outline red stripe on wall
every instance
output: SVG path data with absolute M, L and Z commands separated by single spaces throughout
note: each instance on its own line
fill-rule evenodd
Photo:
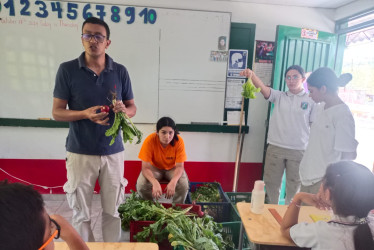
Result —
M 16 178 L 35 184 L 43 187 L 36 186 L 34 187 L 42 193 L 47 193 L 60 194 L 64 193 L 62 188 L 45 189 L 44 187 L 63 186 L 66 181 L 66 175 L 65 160 L 33 159 L 0 159 L 0 176 L 0 180 L 7 179 L 11 182 L 23 182 Z M 220 183 L 225 192 L 232 192 L 235 162 L 185 162 L 185 168 L 190 182 L 212 182 L 216 181 Z M 248 192 L 252 191 L 255 180 L 261 179 L 262 175 L 262 163 L 241 163 L 240 168 L 237 192 Z M 126 193 L 129 193 L 131 189 L 135 190 L 136 181 L 141 169 L 141 161 L 125 161 L 125 177 L 129 183 L 126 189 Z M 95 191 L 99 192 L 99 187 L 97 183 Z M 16 179 L 8 175 L 8 174 L 13 175 Z M 1 171 L 1 169 L 7 172 Z

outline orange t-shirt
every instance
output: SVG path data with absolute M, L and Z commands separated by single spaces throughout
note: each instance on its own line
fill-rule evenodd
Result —
M 165 149 L 161 144 L 157 133 L 152 133 L 145 139 L 142 146 L 138 157 L 143 161 L 150 162 L 154 166 L 160 169 L 165 170 L 169 170 L 175 167 L 176 163 L 180 163 L 185 162 L 187 158 L 183 139 L 178 135 L 178 141 L 175 141 L 175 146 L 168 145 Z

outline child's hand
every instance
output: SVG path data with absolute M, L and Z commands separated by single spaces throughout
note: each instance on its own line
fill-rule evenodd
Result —
M 323 189 L 323 188 L 322 184 L 321 186 L 318 193 L 317 192 L 316 196 L 318 200 L 318 208 L 322 210 L 327 210 L 331 209 L 331 202 L 327 198 Z
M 310 205 L 322 210 L 326 210 L 330 209 L 330 205 L 321 197 L 320 193 L 316 194 L 313 194 L 301 192 L 297 194 L 296 194 L 294 198 L 295 201 L 295 199 L 308 205 Z

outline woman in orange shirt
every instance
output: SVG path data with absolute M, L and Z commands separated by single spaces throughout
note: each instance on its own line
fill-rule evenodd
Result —
M 173 198 L 173 203 L 183 204 L 187 195 L 189 188 L 189 183 L 187 175 L 184 169 L 184 162 L 187 159 L 183 140 L 178 134 L 175 123 L 170 117 L 161 117 L 156 124 L 156 132 L 149 135 L 144 141 L 138 157 L 142 160 L 142 169 L 137 181 L 136 187 L 138 192 L 146 200 L 159 199 L 162 194 L 161 186 L 159 181 L 165 179 L 169 181 L 165 190 L 166 194 L 165 195 L 166 198 Z

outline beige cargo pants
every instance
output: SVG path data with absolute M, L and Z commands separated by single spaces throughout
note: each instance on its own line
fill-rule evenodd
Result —
M 66 164 L 67 172 L 67 181 L 64 186 L 64 190 L 66 193 L 68 204 L 73 211 L 72 224 L 81 236 L 85 242 L 95 241 L 91 227 L 91 209 L 92 199 L 95 185 L 97 178 L 99 181 L 102 210 L 102 233 L 104 242 L 115 242 L 119 241 L 121 234 L 121 221 L 117 210 L 119 205 L 123 202 L 125 188 L 127 184 L 127 180 L 123 178 L 124 174 L 124 156 L 123 152 L 110 155 L 99 156 L 78 154 L 68 152 Z
M 189 190 L 189 181 L 185 170 L 182 175 L 178 181 L 176 185 L 175 194 L 174 194 L 172 202 L 178 204 L 184 204 L 186 198 Z M 143 175 L 141 171 L 137 181 L 136 188 L 138 192 L 143 199 L 149 200 L 153 200 L 152 193 L 152 185 Z M 153 166 L 152 167 L 152 172 L 155 178 L 159 181 L 165 179 L 170 181 L 173 177 L 175 168 L 168 170 L 161 170 Z

